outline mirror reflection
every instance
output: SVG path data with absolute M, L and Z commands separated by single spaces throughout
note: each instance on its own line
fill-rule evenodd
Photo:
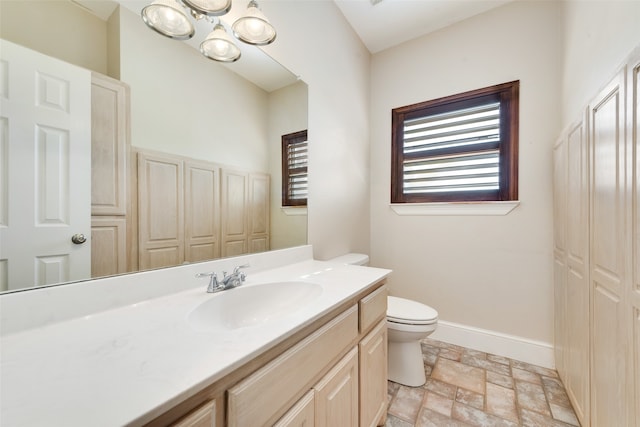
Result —
M 187 43 L 167 39 L 148 29 L 135 11 L 143 2 L 45 0 L 24 2 L 0 1 L 0 33 L 3 55 L 0 179 L 0 288 L 1 292 L 104 276 L 306 244 L 306 208 L 281 208 L 281 136 L 307 128 L 307 85 L 254 46 L 244 46 L 241 60 L 223 65 L 207 59 Z M 62 111 L 44 118 L 24 115 L 23 101 L 40 97 Z M 19 136 L 31 143 L 18 145 L 20 156 L 15 155 L 17 129 L 35 129 Z M 41 76 L 30 89 L 19 81 L 30 75 Z M 66 87 L 73 96 L 65 99 Z

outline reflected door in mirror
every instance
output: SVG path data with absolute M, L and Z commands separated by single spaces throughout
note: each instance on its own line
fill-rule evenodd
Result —
M 90 278 L 91 243 L 74 244 L 71 239 L 74 234 L 90 235 L 90 165 L 87 161 L 90 157 L 90 72 L 8 42 L 0 40 L 2 80 L 0 150 L 2 157 L 0 187 L 0 242 L 0 291 Z

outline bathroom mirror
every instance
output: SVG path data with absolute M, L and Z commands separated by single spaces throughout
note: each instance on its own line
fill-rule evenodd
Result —
M 206 36 L 208 23 L 199 22 L 196 36 L 189 44 L 165 38 L 148 29 L 134 10 L 149 2 L 143 1 L 122 1 L 120 5 L 104 0 L 43 0 L 24 2 L 0 1 L 0 37 L 26 47 L 120 80 L 129 85 L 131 102 L 130 131 L 130 144 L 133 151 L 145 150 L 215 163 L 233 169 L 270 174 L 270 250 L 306 244 L 306 210 L 284 211 L 280 204 L 281 135 L 305 129 L 307 125 L 307 85 L 256 47 L 243 45 L 243 56 L 237 63 L 223 65 L 204 58 L 193 46 Z M 33 287 L 34 283 L 6 281 L 7 285 L 1 291 L 25 290 Z M 75 22 L 88 18 L 89 36 Z M 246 5 L 236 1 L 234 7 L 239 14 Z M 0 276 L 7 275 L 7 269 L 0 259 Z M 79 52 L 88 52 L 92 58 L 83 58 Z M 26 196 L 27 189 L 20 188 L 21 195 Z M 87 6 L 97 9 L 90 13 L 86 10 Z M 14 243 L 3 241 L 5 247 Z M 8 21 L 19 22 L 8 26 Z M 95 50 L 89 45 L 96 42 Z M 97 28 L 98 36 L 92 40 Z M 90 158 L 83 164 L 91 164 Z

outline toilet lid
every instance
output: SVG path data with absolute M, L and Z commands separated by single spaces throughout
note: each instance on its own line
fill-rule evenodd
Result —
M 398 323 L 415 324 L 430 324 L 437 320 L 438 314 L 436 310 L 424 304 L 414 301 L 402 298 L 392 296 L 388 296 L 387 315 L 387 320 Z

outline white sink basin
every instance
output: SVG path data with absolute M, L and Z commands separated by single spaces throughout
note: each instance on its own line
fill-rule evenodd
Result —
M 206 301 L 197 306 L 188 316 L 188 323 L 197 330 L 216 331 L 232 330 L 264 324 L 268 322 L 291 314 L 303 308 L 305 304 L 314 301 L 322 292 L 322 286 L 313 283 L 292 281 L 290 282 L 277 282 L 260 284 L 235 288 L 217 293 Z

